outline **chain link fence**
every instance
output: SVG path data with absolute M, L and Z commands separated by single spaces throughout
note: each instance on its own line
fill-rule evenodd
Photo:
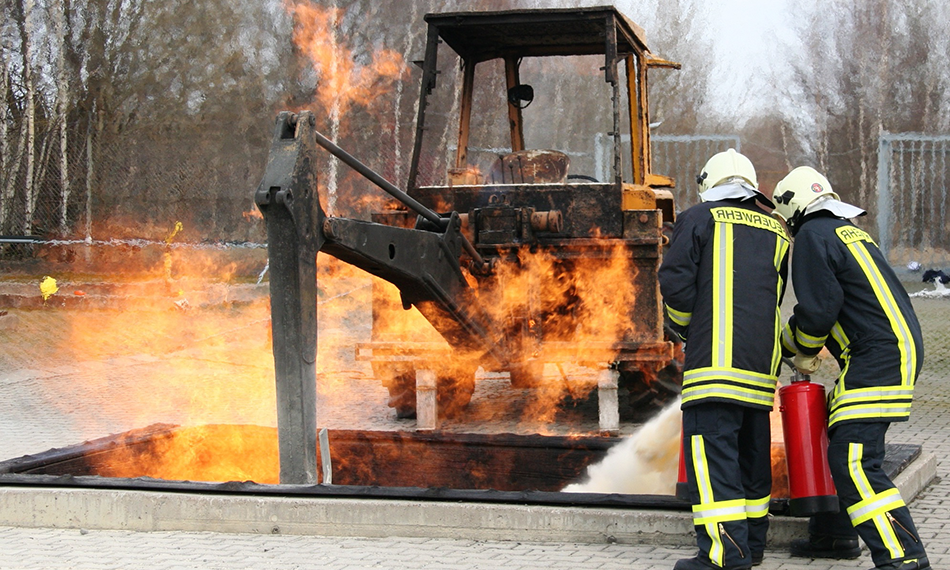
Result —
M 922 282 L 929 269 L 938 270 L 950 274 L 950 191 L 950 136 L 938 136 L 915 133 L 883 133 L 879 139 L 876 231 L 879 244 L 902 279 L 911 296 L 924 333 L 925 349 L 924 374 L 941 374 L 950 369 L 950 333 L 944 325 L 950 318 L 950 293 L 939 280 Z
M 2 147 L 2 171 L 0 175 L 0 233 L 9 245 L 14 237 L 31 236 L 37 239 L 104 241 L 130 239 L 165 240 L 180 222 L 185 229 L 177 241 L 194 243 L 223 242 L 263 242 L 265 233 L 251 195 L 262 175 L 270 133 L 264 124 L 254 136 L 221 136 L 220 132 L 167 127 L 142 129 L 109 137 L 93 136 L 78 127 L 67 131 L 65 153 L 58 130 L 36 140 L 36 159 L 28 166 L 14 132 L 8 134 Z M 880 139 L 876 229 L 880 244 L 897 267 L 912 262 L 944 269 L 950 261 L 950 135 L 884 134 Z M 739 137 L 706 135 L 687 136 L 653 135 L 652 140 L 653 172 L 674 178 L 677 210 L 683 210 L 699 201 L 692 182 L 710 155 L 731 148 L 741 149 Z M 333 186 L 341 201 L 341 215 L 353 215 L 374 191 L 344 168 L 331 168 L 329 157 L 322 157 L 320 184 L 335 178 Z M 572 159 L 602 181 L 608 180 L 612 139 L 598 134 L 591 151 L 568 152 Z M 386 177 L 404 176 L 409 152 L 378 152 L 359 157 Z M 472 149 L 470 153 L 491 160 L 508 149 Z M 623 156 L 629 154 L 629 137 L 623 137 Z
M 697 191 L 696 178 L 709 158 L 715 154 L 732 148 L 741 153 L 740 137 L 736 135 L 653 135 L 651 139 L 653 151 L 653 172 L 673 177 L 677 184 L 675 194 L 677 209 L 682 210 L 699 203 L 699 196 Z
M 109 271 L 124 263 L 129 270 L 163 264 L 166 251 L 216 252 L 216 263 L 227 263 L 227 258 L 247 256 L 247 249 L 257 249 L 266 264 L 266 229 L 252 196 L 263 175 L 273 127 L 269 117 L 262 117 L 257 128 L 246 128 L 240 137 L 225 128 L 204 128 L 200 125 L 164 125 L 127 132 L 91 134 L 77 124 L 64 140 L 56 130 L 37 137 L 33 164 L 20 157 L 28 153 L 10 132 L 1 145 L 3 167 L 0 177 L 0 261 L 22 261 L 39 256 L 58 262 L 82 262 L 83 271 Z M 324 202 L 324 207 L 338 215 L 357 216 L 361 210 L 374 210 L 373 200 L 384 201 L 384 194 L 353 172 L 339 165 L 326 153 L 319 153 L 317 168 L 321 196 L 340 196 L 333 207 Z M 368 165 L 388 177 L 400 173 L 391 154 L 376 152 L 364 158 Z
M 0 222 L 0 235 L 31 235 L 46 239 L 165 239 L 178 222 L 189 229 L 190 241 L 244 241 L 262 238 L 261 234 L 248 219 L 253 216 L 252 190 L 258 183 L 264 160 L 260 146 L 238 138 L 226 139 L 194 129 L 169 132 L 164 129 L 142 130 L 111 137 L 69 136 L 65 153 L 58 135 L 40 141 L 39 158 L 29 167 L 20 160 L 7 155 L 4 160 L 8 167 L 3 174 L 3 197 Z
M 914 262 L 930 267 L 947 268 L 950 263 L 950 160 L 950 136 L 933 136 L 914 133 L 891 134 L 885 133 L 879 139 L 878 176 L 878 207 L 877 228 L 880 244 L 892 263 L 903 265 Z

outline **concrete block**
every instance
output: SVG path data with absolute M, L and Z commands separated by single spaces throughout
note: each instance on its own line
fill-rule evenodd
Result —
M 416 398 L 417 430 L 433 430 L 438 426 L 437 393 L 437 379 L 435 373 L 430 370 L 416 370 Z
M 601 432 L 607 434 L 615 435 L 619 433 L 620 426 L 618 392 L 619 371 L 612 369 L 605 369 L 598 374 L 598 392 L 599 426 Z

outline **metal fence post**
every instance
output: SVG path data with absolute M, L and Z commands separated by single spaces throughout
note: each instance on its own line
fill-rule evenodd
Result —
M 891 141 L 888 133 L 882 133 L 879 138 L 878 163 L 877 175 L 878 179 L 878 204 L 877 221 L 879 246 L 886 259 L 891 246 L 890 226 L 891 202 L 890 185 Z

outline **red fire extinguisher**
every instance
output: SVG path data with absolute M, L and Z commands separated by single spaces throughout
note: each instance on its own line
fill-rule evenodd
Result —
M 681 431 L 680 444 L 680 449 L 678 475 L 677 483 L 675 489 L 675 495 L 678 499 L 685 500 L 689 499 L 687 472 L 686 468 L 684 444 L 683 437 Z
M 793 516 L 808 516 L 824 512 L 838 512 L 839 504 L 827 459 L 828 440 L 827 429 L 827 412 L 824 386 L 811 382 L 809 376 L 799 373 L 789 361 L 784 360 L 793 370 L 792 382 L 779 390 L 789 484 L 789 513 Z

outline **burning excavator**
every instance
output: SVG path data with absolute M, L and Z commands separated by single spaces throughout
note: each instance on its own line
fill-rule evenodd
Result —
M 277 390 L 278 429 L 255 425 L 152 426 L 66 448 L 0 462 L 0 485 L 53 485 L 186 491 L 175 496 L 228 493 L 405 499 L 683 510 L 683 537 L 693 528 L 688 503 L 673 495 L 679 432 L 675 404 L 618 445 L 618 438 L 586 433 L 563 435 L 433 432 L 438 415 L 463 414 L 474 389 L 477 369 L 507 374 L 514 386 L 542 390 L 552 377 L 544 368 L 579 366 L 596 371 L 600 432 L 616 433 L 622 408 L 654 411 L 679 393 L 679 348 L 664 332 L 656 275 L 673 209 L 671 180 L 650 173 L 647 73 L 651 67 L 677 67 L 649 54 L 640 30 L 611 7 L 429 15 L 416 134 L 406 192 L 398 189 L 317 132 L 312 113 L 280 114 L 263 181 L 254 195 L 267 225 L 271 283 L 271 314 Z M 321 251 L 375 275 L 371 342 L 355 348 L 389 389 L 397 415 L 417 417 L 415 430 L 382 431 L 316 430 L 317 256 Z M 374 214 L 371 221 L 326 216 L 316 191 L 317 146 L 327 150 L 394 197 L 396 207 Z M 546 77 L 567 71 L 605 98 L 588 100 L 575 83 L 560 93 L 585 120 L 556 112 Z M 785 512 L 785 495 L 784 444 L 773 445 L 773 514 Z M 250 530 L 294 528 L 299 503 Z M 903 446 L 887 471 L 892 477 L 920 452 L 919 446 Z M 172 511 L 153 510 L 158 518 L 182 516 L 177 501 L 161 499 Z M 603 474 L 623 473 L 623 488 L 601 486 Z M 454 69 L 460 70 L 454 95 L 441 96 L 436 85 L 451 86 Z M 617 537 L 617 517 L 607 516 L 603 536 Z M 52 508 L 26 508 L 29 513 L 61 513 L 62 499 Z M 544 141 L 530 129 L 557 133 L 563 140 Z M 578 151 L 577 140 L 594 141 L 593 153 Z M 566 56 L 579 57 L 583 65 L 557 66 Z M 591 481 L 565 492 L 587 471 Z M 667 466 L 645 477 L 645 464 Z M 501 103 L 495 115 L 481 111 L 490 103 Z M 438 110 L 438 102 L 454 105 L 454 114 Z M 440 133 L 458 133 L 454 143 L 446 143 Z M 654 480 L 669 490 L 643 490 Z M 347 521 L 321 526 L 351 529 Z M 641 454 L 644 442 L 662 445 Z M 813 425 L 803 414 L 795 426 Z M 644 540 L 637 528 L 629 540 Z M 90 510 L 101 513 L 100 497 Z
M 264 177 L 254 196 L 267 227 L 282 482 L 314 482 L 315 397 L 317 253 L 326 253 L 382 279 L 374 285 L 372 341 L 357 347 L 358 358 L 370 361 L 375 374 L 388 389 L 398 417 L 416 417 L 420 428 L 433 428 L 439 415 L 462 414 L 474 391 L 477 370 L 507 372 L 514 387 L 536 387 L 545 383 L 545 366 L 579 365 L 595 371 L 601 432 L 618 433 L 620 411 L 655 410 L 679 393 L 679 348 L 665 331 L 656 277 L 668 228 L 674 219 L 673 179 L 651 173 L 647 71 L 680 66 L 650 53 L 642 30 L 612 7 L 429 14 L 416 130 L 405 192 L 319 133 L 311 112 L 279 114 Z M 318 199 L 316 173 L 318 145 L 396 199 L 392 208 L 372 214 L 371 221 L 327 216 Z M 413 307 L 439 335 L 403 324 Z M 552 77 L 569 73 L 578 79 L 552 95 Z M 458 134 L 451 142 L 442 133 Z

